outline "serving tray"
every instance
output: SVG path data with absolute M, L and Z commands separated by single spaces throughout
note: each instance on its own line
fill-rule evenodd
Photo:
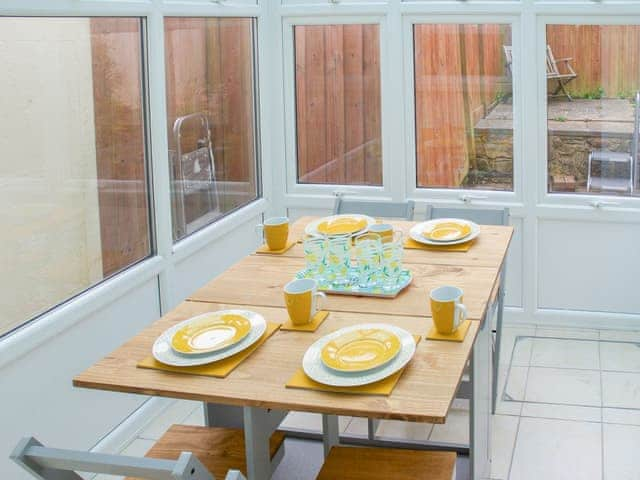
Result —
M 380 286 L 376 286 L 368 288 L 363 288 L 357 285 L 355 281 L 357 278 L 357 270 L 352 268 L 349 272 L 348 278 L 355 280 L 351 283 L 339 286 L 329 283 L 321 283 L 317 286 L 319 290 L 328 294 L 344 295 L 363 296 L 383 298 L 394 298 L 412 282 L 412 273 L 407 269 L 403 269 L 398 282 L 393 289 L 388 290 L 384 289 Z M 300 279 L 307 278 L 315 278 L 304 269 L 296 274 L 296 278 Z

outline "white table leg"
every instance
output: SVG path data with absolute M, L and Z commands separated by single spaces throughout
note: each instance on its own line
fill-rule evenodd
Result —
M 268 480 L 271 476 L 271 465 L 269 447 L 269 441 L 272 431 L 270 418 L 267 410 L 256 407 L 244 407 L 244 424 L 245 446 L 248 480 Z
M 326 458 L 328 456 L 332 446 L 339 444 L 339 420 L 338 416 L 334 415 L 322 414 L 323 435 L 323 439 L 324 453 Z
M 485 319 L 476 339 L 473 350 L 470 372 L 471 388 L 470 411 L 470 449 L 471 479 L 478 480 L 488 478 L 490 473 L 491 437 L 491 421 L 492 387 L 491 383 L 492 359 L 491 325 L 489 319 Z

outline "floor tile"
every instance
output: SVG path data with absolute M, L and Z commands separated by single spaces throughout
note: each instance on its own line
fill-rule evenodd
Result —
M 599 331 L 594 329 L 569 328 L 557 327 L 539 326 L 536 330 L 536 337 L 554 337 L 564 339 L 584 339 L 599 340 Z
M 525 396 L 525 401 L 534 402 L 589 406 L 600 407 L 601 403 L 600 372 L 596 371 L 531 367 L 529 371 Z
M 492 451 L 491 472 L 491 478 L 507 480 L 518 428 L 519 418 L 516 416 L 494 415 L 492 418 L 492 440 L 491 447 Z
M 286 428 L 314 431 L 318 432 L 322 430 L 322 418 L 321 414 L 305 412 L 290 412 L 286 417 L 281 424 L 281 427 Z M 344 432 L 351 421 L 352 417 L 345 417 L 341 416 L 339 419 L 339 424 L 340 432 Z
M 528 366 L 531 353 L 532 344 L 535 333 L 535 327 L 503 327 L 502 332 L 501 341 L 500 364 L 505 365 Z
M 634 426 L 607 424 L 603 424 L 604 480 L 637 480 L 640 476 L 640 456 L 637 455 L 637 448 L 640 443 L 640 427 Z
M 610 372 L 604 371 L 602 375 L 603 403 L 604 407 L 640 409 L 640 373 L 626 373 Z
M 532 366 L 565 368 L 586 369 L 597 370 L 600 368 L 599 359 L 598 341 L 574 340 L 570 340 L 550 338 L 535 338 L 533 344 L 533 349 L 530 363 Z
M 522 367 L 512 366 L 504 370 L 499 373 L 498 392 L 498 398 L 496 406 L 496 413 L 506 415 L 520 415 L 522 404 L 521 402 L 524 398 L 526 384 L 528 371 L 528 367 Z
M 468 410 L 451 408 L 447 416 L 445 424 L 438 424 L 434 425 L 429 438 L 431 441 L 464 444 L 468 444 L 469 440 L 469 414 Z
M 433 428 L 433 424 L 422 423 L 387 420 L 382 420 L 379 425 L 376 434 L 382 437 L 398 439 L 416 440 L 425 441 L 429 439 L 429 436 Z
M 640 331 L 634 330 L 600 330 L 600 340 L 610 340 L 619 341 L 636 342 L 640 342 Z
M 607 370 L 627 372 L 640 372 L 640 343 L 634 343 L 612 342 L 600 341 L 602 370 Z
M 530 418 L 522 417 L 520 421 L 514 454 L 509 478 L 516 480 L 564 480 L 569 479 L 592 480 L 601 480 L 602 463 L 601 454 L 601 425 L 593 423 Z
M 145 427 L 138 436 L 145 439 L 158 440 L 167 430 L 172 424 L 179 424 L 197 409 L 202 409 L 202 402 L 182 400 L 177 400 L 166 409 Z
M 608 423 L 615 423 L 629 425 L 633 425 L 640 426 L 640 410 L 627 409 L 607 408 L 603 408 L 603 422 Z
M 583 421 L 600 422 L 602 413 L 600 407 L 591 407 L 568 405 L 537 403 L 524 403 L 521 414 L 522 416 L 531 417 Z

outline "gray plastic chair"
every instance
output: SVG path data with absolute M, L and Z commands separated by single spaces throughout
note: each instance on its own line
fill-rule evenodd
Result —
M 357 214 L 368 215 L 374 217 L 393 218 L 409 220 L 413 220 L 415 206 L 415 202 L 411 200 L 403 202 L 374 201 L 351 199 L 347 199 L 342 195 L 337 195 L 333 213 L 338 214 L 350 213 Z
M 45 447 L 33 437 L 26 437 L 20 441 L 10 456 L 12 460 L 22 467 L 36 478 L 42 480 L 84 480 L 75 471 L 103 474 L 129 476 L 153 480 L 215 480 L 213 475 L 208 471 L 195 455 L 189 452 L 183 452 L 177 460 L 169 460 L 111 455 L 91 452 L 59 449 Z M 244 476 L 237 470 L 230 470 L 224 480 L 246 480 Z
M 478 224 L 491 225 L 509 225 L 509 208 L 499 209 L 456 208 L 428 206 L 425 217 L 426 221 L 439 218 L 460 218 L 472 221 Z M 500 358 L 501 337 L 502 329 L 505 288 L 506 264 L 503 268 L 498 293 L 498 311 L 496 325 L 494 350 L 493 360 L 492 391 L 492 413 L 495 413 L 497 399 L 498 381 L 498 371 Z

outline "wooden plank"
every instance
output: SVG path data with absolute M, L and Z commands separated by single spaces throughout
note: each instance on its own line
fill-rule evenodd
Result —
M 194 454 L 214 477 L 218 479 L 225 479 L 229 470 L 239 470 L 246 476 L 245 438 L 243 430 L 232 428 L 209 427 L 186 425 L 172 425 L 169 429 L 152 447 L 144 456 L 149 458 L 177 460 L 182 452 L 190 452 Z M 275 431 L 269 440 L 269 452 L 272 459 L 283 444 L 285 436 L 283 432 Z M 131 477 L 124 480 L 136 480 Z
M 329 296 L 326 302 L 326 308 L 331 311 L 354 312 L 367 312 L 392 315 L 431 316 L 428 295 L 431 289 L 444 285 L 453 285 L 461 288 L 464 292 L 464 300 L 470 319 L 477 320 L 484 319 L 488 299 L 497 279 L 498 272 L 497 268 L 468 266 L 420 264 L 416 263 L 404 265 L 413 273 L 413 282 L 394 299 L 335 295 Z M 205 302 L 220 302 L 278 307 L 284 306 L 283 286 L 304 268 L 304 259 L 296 257 L 263 255 L 253 255 L 245 258 L 189 296 L 189 300 Z
M 413 334 L 425 334 L 431 326 L 429 318 L 332 312 L 315 333 L 279 331 L 238 367 L 225 379 L 170 373 L 136 367 L 137 362 L 150 354 L 152 344 L 160 333 L 172 325 L 189 317 L 209 311 L 232 307 L 230 305 L 198 302 L 185 302 L 74 379 L 74 386 L 246 406 L 424 422 L 444 423 L 459 384 L 479 328 L 478 322 L 473 322 L 463 343 L 430 341 L 423 340 L 418 344 L 416 353 L 390 396 L 350 395 L 285 388 L 285 384 L 300 366 L 304 353 L 313 342 L 330 332 L 345 326 L 363 323 L 391 323 L 406 329 Z M 284 308 L 268 308 L 245 305 L 273 322 L 283 322 L 288 317 Z
M 456 453 L 443 451 L 424 451 L 373 447 L 359 448 L 337 446 L 332 448 L 329 455 L 326 459 L 316 480 L 386 480 L 398 477 L 400 471 L 403 479 L 451 480 L 455 478 L 456 464 Z
M 300 25 L 294 27 L 295 68 L 296 106 L 297 170 L 297 180 L 304 183 L 303 177 L 309 172 L 307 129 L 306 120 L 308 116 L 307 110 L 306 67 L 306 26 Z
M 346 177 L 345 160 L 345 136 L 346 132 L 345 119 L 344 73 L 343 25 L 330 25 L 325 27 L 325 55 L 326 97 L 326 125 L 327 160 L 325 169 L 327 183 L 344 184 L 350 180 Z
M 345 119 L 346 177 L 349 184 L 365 184 L 364 149 L 364 83 L 363 60 L 363 25 L 345 25 L 343 42 L 344 48 L 344 87 L 345 109 Z
M 140 21 L 136 19 L 116 18 L 94 18 L 90 20 L 96 156 L 103 275 L 107 276 L 145 257 L 150 249 L 147 183 L 145 176 L 145 149 L 142 107 L 141 76 Z M 128 188 L 113 185 L 132 185 Z
M 382 150 L 381 127 L 381 91 L 380 48 L 379 25 L 363 25 L 363 77 L 364 87 L 363 96 L 364 140 L 365 144 L 364 153 L 364 183 L 368 185 L 382 185 Z
M 481 232 L 475 241 L 473 247 L 467 252 L 432 251 L 405 249 L 403 260 L 404 264 L 421 264 L 488 267 L 500 269 L 509 248 L 513 233 L 513 227 L 505 226 L 481 225 Z M 299 219 L 290 226 L 290 239 L 302 239 L 305 226 L 318 217 L 305 216 Z M 385 220 L 385 223 L 389 223 L 394 226 L 394 229 L 402 231 L 406 238 L 410 229 L 414 226 L 415 222 L 392 220 Z M 301 245 L 297 245 L 282 255 L 303 258 L 303 251 Z

